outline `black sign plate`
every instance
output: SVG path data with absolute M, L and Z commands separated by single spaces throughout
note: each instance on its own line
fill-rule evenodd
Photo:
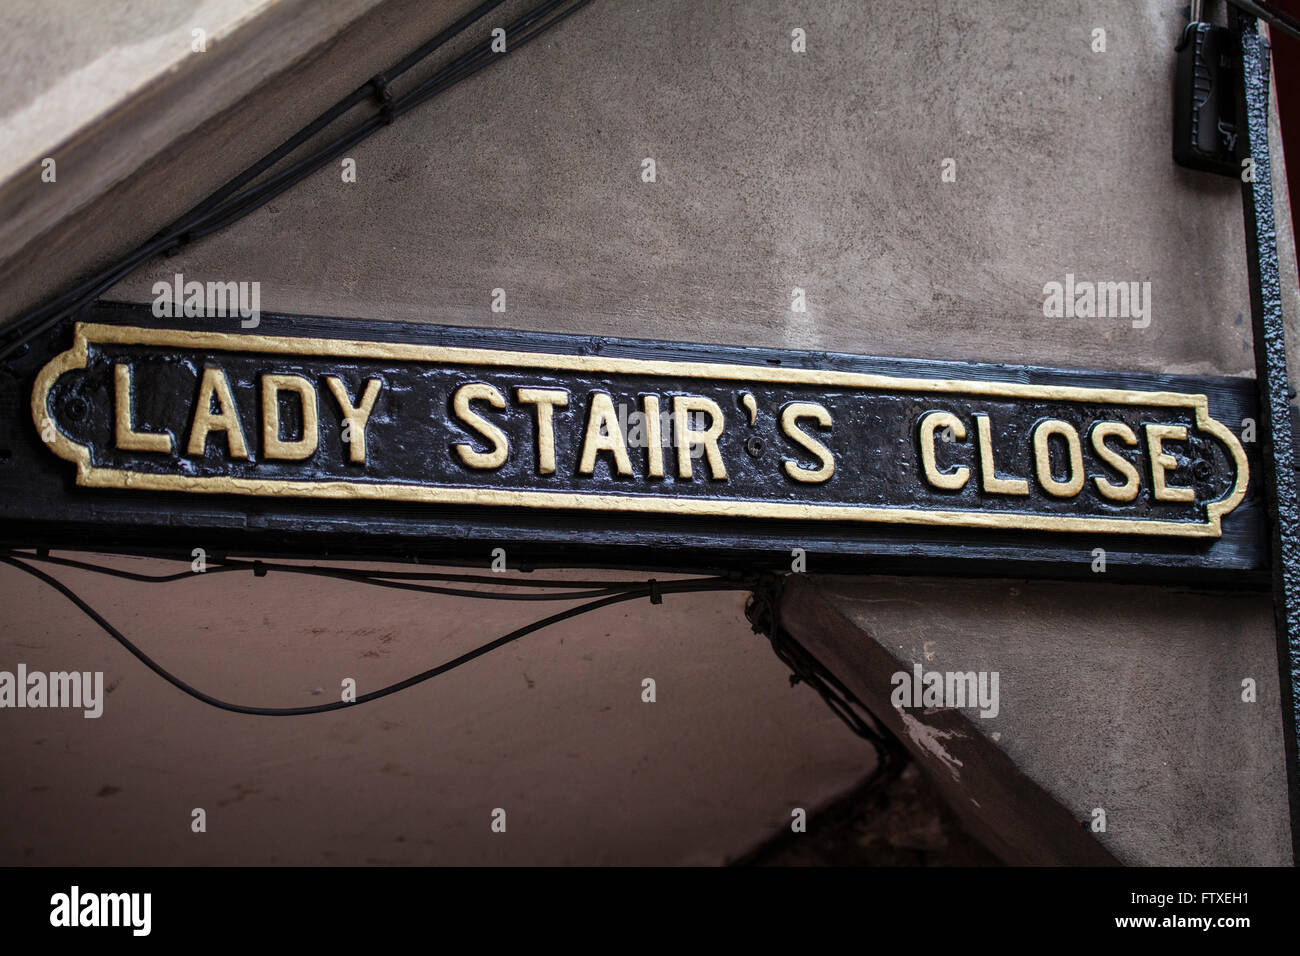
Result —
M 222 319 L 159 322 L 145 306 L 99 305 L 17 361 L 3 385 L 7 458 L 0 459 L 4 527 L 10 543 L 115 545 L 152 550 L 208 545 L 209 549 L 319 555 L 323 550 L 483 561 L 498 546 L 517 562 L 664 565 L 786 564 L 801 549 L 811 571 L 879 567 L 942 572 L 1092 574 L 1098 547 L 1115 576 L 1258 579 L 1267 566 L 1253 481 L 1251 382 L 1244 380 L 1094 373 L 273 316 L 250 332 Z

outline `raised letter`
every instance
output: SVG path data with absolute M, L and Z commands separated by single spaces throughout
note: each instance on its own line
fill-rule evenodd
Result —
M 1186 441 L 1188 432 L 1184 425 L 1157 425 L 1147 424 L 1145 428 L 1149 455 L 1151 460 L 1153 484 L 1153 496 L 1157 501 L 1180 502 L 1192 502 L 1195 498 L 1194 488 L 1186 487 L 1169 487 L 1166 481 L 1166 472 L 1177 468 L 1177 461 L 1174 456 L 1164 451 L 1162 444 L 1163 440 Z
M 538 473 L 544 475 L 554 473 L 556 468 L 553 417 L 553 409 L 568 407 L 568 393 L 565 389 L 517 388 L 517 399 L 522 404 L 531 404 L 535 406 L 538 455 Z
M 1047 493 L 1056 497 L 1068 498 L 1076 496 L 1081 490 L 1085 480 L 1079 436 L 1074 427 L 1064 421 L 1049 419 L 1040 423 L 1034 431 L 1033 441 L 1037 476 L 1040 483 Z M 1054 479 L 1051 466 L 1049 439 L 1052 435 L 1059 435 L 1065 438 L 1068 448 L 1070 476 L 1065 482 Z
M 980 455 L 982 488 L 987 493 L 1014 495 L 1029 495 L 1029 489 L 1027 480 L 1012 478 L 1006 479 L 997 477 L 993 455 L 990 419 L 987 414 L 976 414 L 977 437 Z
M 661 422 L 660 403 L 658 395 L 648 394 L 643 396 L 643 404 L 645 424 L 645 436 L 647 451 L 647 475 L 651 478 L 665 478 Z
M 618 475 L 631 475 L 632 471 L 624 437 L 610 395 L 603 392 L 594 392 L 591 397 L 584 443 L 578 470 L 578 474 L 593 475 L 596 454 L 601 451 L 613 452 Z
M 206 367 L 203 372 L 187 450 L 190 455 L 202 457 L 205 453 L 207 438 L 210 432 L 226 432 L 230 458 L 248 459 L 247 446 L 229 385 L 223 370 L 218 367 Z M 219 405 L 219 411 L 215 413 L 211 410 L 214 397 Z
M 1094 477 L 1094 482 L 1101 496 L 1114 501 L 1131 502 L 1137 497 L 1140 485 L 1140 476 L 1133 464 L 1105 444 L 1107 438 L 1116 437 L 1129 446 L 1137 446 L 1138 440 L 1131 428 L 1120 422 L 1104 421 L 1096 424 L 1092 430 L 1091 441 L 1095 451 L 1102 460 L 1126 479 L 1124 485 L 1116 485 L 1101 476 Z
M 698 444 L 704 447 L 712 478 L 721 480 L 726 479 L 726 472 L 717 442 L 723 430 L 725 422 L 721 408 L 713 400 L 698 396 L 675 396 L 673 400 L 674 422 L 674 440 L 677 450 L 679 478 L 692 478 L 691 447 Z M 693 412 L 707 412 L 710 416 L 710 424 L 704 431 L 690 430 L 687 417 Z
M 115 378 L 116 446 L 122 450 L 157 452 L 168 454 L 173 450 L 172 436 L 167 433 L 158 433 L 136 432 L 132 426 L 131 399 L 132 390 L 130 365 L 115 363 L 114 370 Z
M 804 483 L 823 483 L 833 475 L 835 468 L 834 458 L 824 444 L 799 428 L 797 422 L 803 418 L 814 419 L 821 428 L 829 429 L 833 424 L 829 411 L 819 404 L 796 402 L 788 405 L 782 410 L 781 425 L 784 434 L 819 460 L 822 464 L 817 468 L 809 468 L 789 459 L 784 460 L 784 468 L 788 476 L 796 481 Z
M 262 376 L 262 404 L 263 458 L 270 460 L 302 460 L 312 456 L 318 445 L 318 412 L 316 391 L 312 383 L 301 376 L 289 374 L 268 374 Z M 299 395 L 302 412 L 302 436 L 296 440 L 282 440 L 280 436 L 281 424 L 279 410 L 279 396 L 281 392 L 295 392 Z
M 326 382 L 340 409 L 345 421 L 350 424 L 349 437 L 349 460 L 356 463 L 364 463 L 366 456 L 366 443 L 365 430 L 374 405 L 381 388 L 381 381 L 377 379 L 369 379 L 363 395 L 358 406 L 353 405 L 341 380 L 334 376 L 327 376 Z
M 463 463 L 469 467 L 482 470 L 498 469 L 507 460 L 509 448 L 508 439 L 501 429 L 484 419 L 471 408 L 470 402 L 476 400 L 486 401 L 494 408 L 501 409 L 505 408 L 505 399 L 494 386 L 484 383 L 469 383 L 458 388 L 453 397 L 453 411 L 462 422 L 475 430 L 493 444 L 489 452 L 477 452 L 468 443 L 457 443 L 454 447 Z
M 934 432 L 940 428 L 951 429 L 954 439 L 963 440 L 966 436 L 965 427 L 957 417 L 947 412 L 930 412 L 923 416 L 920 423 L 920 446 L 923 468 L 926 479 L 934 487 L 947 490 L 957 490 L 963 488 L 969 479 L 970 472 L 967 466 L 960 466 L 950 472 L 940 472 L 937 467 L 935 457 Z

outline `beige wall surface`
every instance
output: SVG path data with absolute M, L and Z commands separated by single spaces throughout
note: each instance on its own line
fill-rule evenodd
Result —
M 156 262 L 113 290 L 116 297 L 147 301 L 153 282 L 180 270 L 197 277 L 260 279 L 267 310 L 927 357 L 1118 369 L 1247 374 L 1251 366 L 1239 185 L 1179 168 L 1170 161 L 1172 49 L 1182 21 L 1169 3 L 997 3 L 996 8 L 942 3 L 658 2 L 592 5 L 516 60 L 486 71 L 357 148 L 358 183 L 327 173 L 176 259 Z M 1044 319 L 1042 287 L 1069 274 L 1085 279 L 1151 281 L 1154 307 L 1149 329 L 1116 319 Z M 810 40 L 807 54 L 791 53 L 790 30 L 801 25 Z M 807 289 L 808 313 L 790 311 L 794 286 Z M 508 312 L 492 314 L 489 294 L 507 289 Z M 1093 28 L 1107 29 L 1107 52 L 1091 52 Z M 957 182 L 940 182 L 943 159 L 956 159 Z M 657 183 L 639 179 L 644 158 L 656 160 Z

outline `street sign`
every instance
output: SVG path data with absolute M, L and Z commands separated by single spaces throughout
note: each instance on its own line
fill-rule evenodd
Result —
M 1090 570 L 1098 547 L 1138 577 L 1171 573 L 1258 575 L 1267 569 L 1252 484 L 1250 382 L 1241 380 L 1082 372 L 288 317 L 266 317 L 254 333 L 222 320 L 158 321 L 145 306 L 101 305 L 46 341 L 42 356 L 26 355 L 14 389 L 28 389 L 31 417 L 5 439 L 17 447 L 6 471 L 6 523 L 60 527 L 80 515 L 82 534 L 125 536 L 142 546 L 167 547 L 216 535 L 226 548 L 315 553 L 328 543 L 353 551 L 396 550 L 472 559 L 500 541 L 544 561 L 548 543 L 597 562 L 673 564 L 731 564 L 740 552 L 784 563 L 799 549 L 853 565 L 893 557 L 909 571 L 928 562 L 994 561 L 1032 573 Z M 51 483 L 41 494 L 25 499 L 34 466 Z

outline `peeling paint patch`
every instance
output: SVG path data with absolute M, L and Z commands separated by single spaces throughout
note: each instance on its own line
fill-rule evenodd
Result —
M 957 768 L 963 766 L 962 762 L 948 753 L 940 741 L 954 737 L 963 738 L 967 735 L 954 731 L 941 731 L 924 724 L 911 715 L 899 709 L 899 713 L 909 737 L 917 747 L 939 760 L 949 770 L 955 782 L 961 779 Z

